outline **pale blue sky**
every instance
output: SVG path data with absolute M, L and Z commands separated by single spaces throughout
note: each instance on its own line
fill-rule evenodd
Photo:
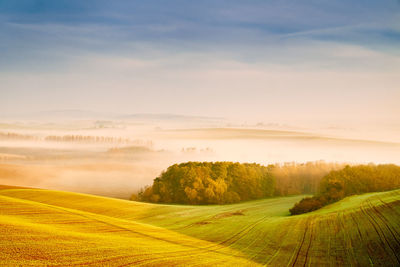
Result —
M 329 1 L 325 0 L 313 1 L 217 1 L 104 1 L 65 1 L 1 0 L 0 5 L 0 113 L 8 114 L 57 109 L 82 109 L 120 113 L 171 113 L 231 117 L 268 121 L 287 120 L 329 120 L 333 121 L 367 119 L 399 123 L 400 77 L 400 2 L 395 0 L 371 1 Z

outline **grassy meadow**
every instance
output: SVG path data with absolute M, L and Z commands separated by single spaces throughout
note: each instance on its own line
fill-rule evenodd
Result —
M 270 266 L 397 266 L 400 262 L 400 215 L 400 190 L 378 193 L 373 193 L 349 197 L 315 212 L 297 216 L 289 216 L 288 209 L 305 196 L 272 198 L 229 205 L 217 205 L 197 206 L 152 204 L 67 192 L 3 186 L 0 192 L 0 265 L 5 266 L 28 265 L 116 265 L 120 266 L 133 265 L 151 266 L 158 265 L 166 266 L 181 265 L 202 266 L 206 265 L 255 266 L 263 265 Z

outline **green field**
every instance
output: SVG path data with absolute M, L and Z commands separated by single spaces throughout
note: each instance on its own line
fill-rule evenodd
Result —
M 350 197 L 315 212 L 298 216 L 289 216 L 288 208 L 305 196 L 298 196 L 266 199 L 231 205 L 215 206 L 192 206 L 151 204 L 73 193 L 45 190 L 2 187 L 0 191 L 0 266 L 33 265 L 112 265 L 122 266 L 129 265 L 162 266 L 181 265 L 200 266 L 209 265 L 256 266 L 260 265 L 279 266 L 400 266 L 400 190 L 380 193 L 374 193 Z

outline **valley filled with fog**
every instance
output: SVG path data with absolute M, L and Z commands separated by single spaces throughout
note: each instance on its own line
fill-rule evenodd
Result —
M 368 163 L 391 163 L 400 164 L 400 143 L 394 139 L 374 138 L 356 139 L 352 136 L 362 136 L 359 132 L 322 128 L 293 127 L 286 125 L 257 123 L 253 124 L 236 123 L 222 118 L 194 117 L 171 115 L 153 115 L 139 114 L 130 116 L 104 119 L 85 117 L 66 118 L 61 116 L 43 119 L 3 119 L 0 123 L 0 184 L 71 191 L 123 198 L 129 198 L 132 193 L 149 184 L 170 165 L 190 161 L 218 161 L 253 162 L 265 165 L 277 163 L 294 162 L 299 164 L 312 161 L 338 162 L 351 164 Z

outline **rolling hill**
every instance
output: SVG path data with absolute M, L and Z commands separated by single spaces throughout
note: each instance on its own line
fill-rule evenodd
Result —
M 150 204 L 74 193 L 36 189 L 9 187 L 0 187 L 0 266 L 31 265 L 128 265 L 161 266 L 182 265 L 198 266 L 211 265 L 252 266 L 264 265 L 273 266 L 373 266 L 398 266 L 400 262 L 400 190 L 378 193 L 373 193 L 349 197 L 315 212 L 297 216 L 289 216 L 288 209 L 303 196 L 272 198 L 230 205 L 191 206 Z

